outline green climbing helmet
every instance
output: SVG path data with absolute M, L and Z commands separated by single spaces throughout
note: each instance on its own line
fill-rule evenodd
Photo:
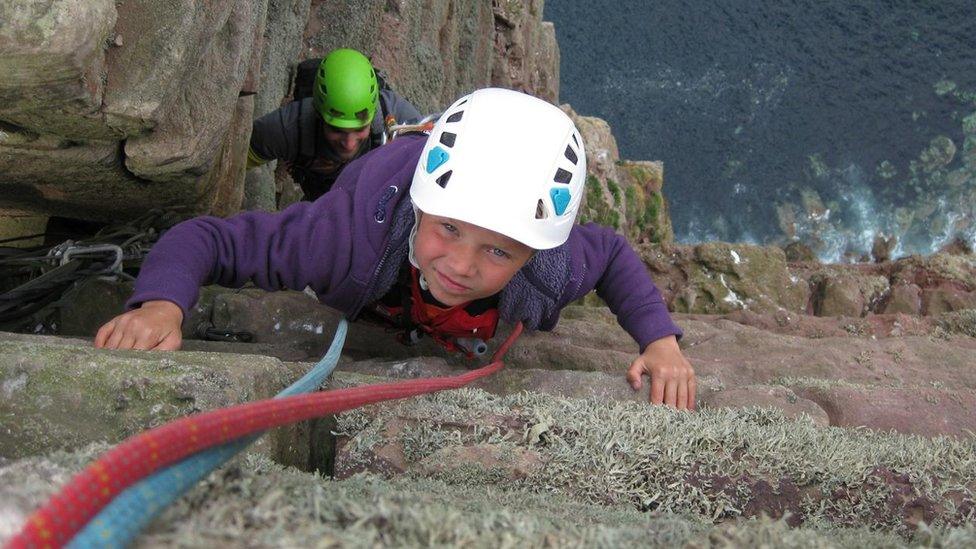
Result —
M 352 129 L 363 127 L 372 122 L 376 110 L 379 88 L 375 72 L 369 60 L 361 53 L 352 49 L 343 48 L 334 50 L 322 60 L 317 71 L 313 88 L 313 104 L 326 123 L 337 128 Z

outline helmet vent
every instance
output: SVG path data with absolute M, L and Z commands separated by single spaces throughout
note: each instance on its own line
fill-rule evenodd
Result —
M 567 147 L 565 151 L 565 155 L 567 159 L 575 165 L 578 163 L 578 157 L 576 153 L 571 146 L 567 145 Z
M 540 219 L 544 219 L 548 218 L 548 213 L 545 206 L 544 202 L 541 198 L 537 204 L 536 214 L 535 215 L 535 219 L 539 220 Z
M 566 170 L 561 168 L 557 168 L 554 178 L 554 181 L 558 183 L 569 184 L 572 179 L 572 173 Z
M 579 141 L 575 134 L 576 133 L 572 134 L 572 138 L 574 142 L 578 147 L 579 145 Z
M 455 143 L 456 137 L 456 133 L 446 132 L 442 132 L 440 139 L 441 143 L 448 147 L 453 147 Z
M 452 123 L 460 121 L 462 118 L 464 111 L 458 111 L 447 118 L 446 122 Z
M 453 172 L 451 169 L 436 179 L 437 184 L 442 188 L 445 188 L 449 181 Z

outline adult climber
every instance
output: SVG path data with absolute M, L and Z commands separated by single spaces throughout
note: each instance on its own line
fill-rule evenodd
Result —
M 253 124 L 247 162 L 249 168 L 274 160 L 286 162 L 293 180 L 300 186 L 307 201 L 313 201 L 328 191 L 348 163 L 383 143 L 387 123 L 409 123 L 418 121 L 422 116 L 414 106 L 386 86 L 366 56 L 354 49 L 342 48 L 331 51 L 319 64 L 315 73 L 310 96 L 304 98 L 299 81 L 296 85 L 296 100 L 255 120 Z

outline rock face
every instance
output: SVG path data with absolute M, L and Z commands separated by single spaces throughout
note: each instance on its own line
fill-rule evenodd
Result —
M 0 102 L 0 171 L 4 172 L 2 204 L 31 211 L 102 221 L 135 216 L 154 207 L 171 207 L 187 213 L 231 213 L 239 207 L 242 166 L 238 160 L 249 134 L 253 100 L 237 96 L 259 50 L 267 3 L 230 0 L 209 3 L 99 2 L 56 1 L 33 5 L 31 10 L 7 8 L 0 31 L 4 101 Z
M 251 357 L 244 365 L 228 354 L 184 353 L 177 357 L 163 353 L 97 352 L 86 342 L 0 334 L 0 352 L 4 358 L 0 363 L 0 422 L 5 426 L 0 442 L 0 457 L 11 459 L 63 450 L 75 449 L 93 442 L 114 442 L 188 414 L 273 396 L 296 378 L 293 369 L 270 357 Z M 302 468 L 309 468 L 309 447 L 307 427 L 295 427 L 278 431 L 256 443 L 258 450 Z
M 712 242 L 692 246 L 643 244 L 635 246 L 672 311 L 723 315 L 740 309 L 762 313 L 791 312 L 826 317 L 864 317 L 873 315 L 902 313 L 912 315 L 935 316 L 949 312 L 976 308 L 976 254 L 936 254 L 926 257 L 915 256 L 874 264 L 822 264 L 806 261 L 790 261 L 779 247 Z
M 645 242 L 667 244 L 673 241 L 673 233 L 666 201 L 662 193 L 663 181 L 663 165 L 659 162 L 621 160 L 615 139 L 608 124 L 600 118 L 580 116 L 567 105 L 563 105 L 564 109 L 574 121 L 583 139 L 586 149 L 588 177 L 586 183 L 586 193 L 580 209 L 579 222 L 584 223 L 591 221 L 614 228 L 634 243 Z

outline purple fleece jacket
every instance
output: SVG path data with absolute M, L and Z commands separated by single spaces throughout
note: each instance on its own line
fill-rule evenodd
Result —
M 404 136 L 354 161 L 342 173 L 332 190 L 316 201 L 297 203 L 278 213 L 248 212 L 226 219 L 201 217 L 182 222 L 165 233 L 146 258 L 127 306 L 130 310 L 149 300 L 170 300 L 186 312 L 197 301 L 200 286 L 212 283 L 238 288 L 249 281 L 266 290 L 313 288 L 322 303 L 342 311 L 350 320 L 355 320 L 364 306 L 380 298 L 392 287 L 401 266 L 407 259 L 407 241 L 414 218 L 408 190 L 426 138 L 422 136 Z M 498 304 L 501 317 L 508 322 L 523 321 L 527 329 L 552 330 L 562 308 L 595 288 L 642 350 L 651 342 L 667 335 L 681 336 L 646 268 L 624 238 L 607 228 L 592 223 L 573 227 L 568 242 L 554 249 L 538 251 L 503 290 Z

